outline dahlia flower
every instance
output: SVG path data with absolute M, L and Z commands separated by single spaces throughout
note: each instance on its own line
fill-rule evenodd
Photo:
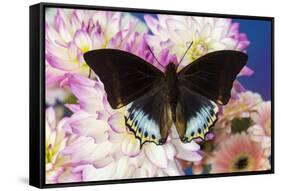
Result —
M 49 93 L 53 90 L 59 92 L 59 99 L 63 98 L 63 94 L 67 94 L 61 91 L 60 84 L 64 78 L 64 74 L 71 73 L 78 73 L 85 76 L 89 76 L 89 68 L 84 61 L 83 54 L 90 50 L 104 48 L 113 48 L 122 49 L 130 51 L 134 51 L 142 39 L 142 34 L 147 30 L 144 24 L 134 17 L 128 14 L 117 12 L 100 11 L 80 10 L 73 10 L 48 8 L 46 13 L 48 17 L 45 27 L 46 27 L 46 35 L 45 39 L 46 47 L 46 53 L 45 51 L 47 73 L 46 78 L 46 88 L 52 88 L 47 95 L 47 102 L 53 103 L 55 98 Z M 90 76 L 94 77 L 94 73 Z M 135 41 L 139 41 L 136 44 Z
M 230 133 L 231 129 L 231 121 L 236 118 L 241 118 L 250 117 L 251 113 L 255 111 L 256 106 L 261 103 L 262 103 L 262 99 L 260 95 L 258 93 L 254 93 L 250 91 L 244 91 L 244 92 L 237 94 L 238 99 L 230 99 L 229 103 L 223 107 L 219 115 L 218 121 L 215 126 L 214 130 L 216 131 L 220 131 L 215 133 L 217 135 L 221 135 L 221 137 L 228 138 L 221 131 L 223 131 L 226 133 Z M 217 142 L 222 140 L 217 137 L 216 138 Z
M 269 101 L 265 102 L 260 103 L 262 104 L 257 105 L 256 110 L 251 114 L 251 118 L 255 124 L 248 129 L 247 131 L 252 139 L 254 141 L 260 143 L 263 148 L 265 149 L 265 153 L 264 154 L 269 157 L 271 154 L 271 103 L 272 102 Z
M 68 157 L 61 155 L 61 153 L 64 149 L 66 146 L 68 139 L 67 133 L 66 132 L 64 128 L 67 124 L 67 118 L 65 118 L 57 122 L 55 113 L 54 108 L 50 107 L 46 109 L 46 115 L 45 136 L 45 146 L 46 144 L 45 151 L 46 173 L 46 182 L 49 183 L 55 183 L 57 182 L 57 178 L 63 173 L 65 169 L 63 165 L 68 159 Z
M 211 173 L 221 173 L 234 172 L 251 171 L 266 170 L 270 169 L 270 165 L 268 160 L 263 154 L 263 150 L 260 145 L 248 138 L 250 137 L 244 133 L 238 134 L 233 135 L 226 141 L 221 144 L 218 150 L 214 152 L 214 156 L 213 160 Z
M 166 144 L 162 146 L 157 146 L 152 143 L 146 143 L 140 150 L 140 141 L 125 127 L 124 116 L 124 108 L 117 110 L 111 109 L 106 99 L 106 95 L 103 89 L 102 84 L 98 82 L 79 75 L 69 74 L 65 82 L 69 87 L 78 100 L 78 104 L 71 104 L 66 106 L 75 113 L 70 117 L 69 124 L 73 133 L 79 135 L 79 138 L 71 144 L 64 150 L 64 154 L 72 159 L 73 165 L 80 165 L 79 169 L 86 177 L 84 181 L 91 180 L 111 179 L 122 178 L 132 178 L 180 175 L 184 174 L 183 167 L 180 165 L 179 160 L 192 161 L 198 161 L 202 158 L 198 153 L 200 146 L 194 142 L 184 144 L 178 139 L 174 128 L 172 130 Z
M 155 48 L 155 52 L 159 53 L 162 48 L 167 48 L 180 59 L 183 55 L 190 43 L 194 42 L 186 57 L 186 60 L 182 64 L 187 64 L 209 52 L 226 49 L 233 50 L 245 51 L 245 50 L 249 44 L 246 34 L 239 32 L 239 23 L 232 23 L 231 19 L 216 18 L 185 16 L 157 15 L 157 19 L 150 15 L 145 15 L 145 20 L 152 33 L 151 35 L 146 35 L 146 38 L 149 44 Z

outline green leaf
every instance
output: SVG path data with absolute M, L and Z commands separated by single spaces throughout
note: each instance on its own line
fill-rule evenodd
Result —
M 77 103 L 77 98 L 72 94 L 70 95 L 65 99 L 64 103 L 70 104 L 74 104 Z
M 211 164 L 208 164 L 203 166 L 203 170 L 202 174 L 209 174 L 211 170 Z
M 246 118 L 234 118 L 231 122 L 231 133 L 234 134 L 236 133 L 240 133 L 247 130 L 253 123 L 252 119 L 248 117 Z

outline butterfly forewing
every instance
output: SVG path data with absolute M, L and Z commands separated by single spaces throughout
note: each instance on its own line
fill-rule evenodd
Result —
M 219 104 L 225 104 L 230 100 L 230 95 L 234 80 L 243 67 L 246 65 L 248 56 L 246 54 L 238 51 L 226 50 L 219 51 L 213 52 L 201 57 L 185 67 L 179 72 L 178 76 L 180 84 L 181 85 L 214 101 Z
M 113 109 L 121 108 L 148 92 L 150 92 L 155 85 L 163 76 L 162 72 L 157 69 L 153 66 L 141 58 L 134 55 L 130 53 L 124 51 L 113 49 L 100 49 L 96 50 L 90 51 L 84 54 L 85 61 L 90 67 L 98 76 L 104 85 L 105 90 L 107 94 L 108 101 Z

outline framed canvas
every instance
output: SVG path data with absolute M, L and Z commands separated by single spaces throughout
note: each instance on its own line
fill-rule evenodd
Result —
M 123 8 L 44 3 L 30 6 L 30 184 L 39 188 L 67 186 L 152 181 L 245 175 L 267 174 L 274 172 L 274 84 L 273 80 L 274 60 L 274 18 L 268 17 L 250 16 Z

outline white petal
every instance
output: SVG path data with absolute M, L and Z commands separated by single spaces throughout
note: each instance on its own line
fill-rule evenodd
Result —
M 151 162 L 156 166 L 157 166 L 161 168 L 166 168 L 168 164 L 168 159 L 163 147 L 162 146 L 158 146 L 154 144 L 148 144 L 144 147 L 146 155 Z
M 83 170 L 83 181 L 92 181 L 103 180 L 107 180 L 112 179 L 112 177 L 114 173 L 116 168 L 116 164 L 113 162 L 108 165 L 102 168 L 95 168 L 94 166 L 90 165 L 85 166 Z
M 211 45 L 210 49 L 214 51 L 218 50 L 222 50 L 225 49 L 226 45 L 222 44 L 224 43 L 217 42 L 213 42 L 215 43 L 211 43 Z
M 201 36 L 204 38 L 208 37 L 210 35 L 211 31 L 211 26 L 208 24 L 206 24 L 203 29 L 201 33 Z
M 108 123 L 113 130 L 117 133 L 122 133 L 126 131 L 125 121 L 124 116 L 124 114 L 120 112 L 118 112 L 109 117 L 108 122 Z
M 92 42 L 88 34 L 88 33 L 85 32 L 80 30 L 81 31 L 77 31 L 74 37 L 74 41 L 77 46 L 83 53 L 88 51 L 92 49 Z
M 221 27 L 216 27 L 218 28 L 214 28 L 210 35 L 211 35 L 212 38 L 216 41 L 220 41 L 221 37 L 222 37 L 222 33 L 224 29 Z
M 125 155 L 133 157 L 134 156 L 138 155 L 140 151 L 140 141 L 134 137 L 134 135 L 129 134 L 128 136 L 127 134 L 123 141 L 121 147 L 122 147 L 122 151 Z
M 96 146 L 94 150 L 92 150 L 92 154 L 87 158 L 92 161 L 92 162 L 101 160 L 107 157 L 107 155 L 109 155 L 112 150 L 112 144 L 109 142 L 107 141 L 102 143 L 96 144 Z
M 127 173 L 132 171 L 131 168 L 134 168 L 129 164 L 129 160 L 128 157 L 125 156 L 121 158 L 118 161 L 116 166 L 116 170 L 114 174 L 114 178 L 118 179 L 125 178 L 130 178 L 130 172 L 129 174 Z
M 106 157 L 99 160 L 94 161 L 93 164 L 96 168 L 100 168 L 104 167 L 108 165 L 114 161 L 113 157 L 109 155 L 106 156 Z
M 76 134 L 93 137 L 97 143 L 98 143 L 107 139 L 108 138 L 108 134 L 107 131 L 109 130 L 109 126 L 108 125 L 105 121 L 101 120 L 98 120 L 91 116 L 90 117 L 84 118 L 80 118 L 79 120 L 73 121 L 69 124 L 72 128 L 73 132 Z
M 176 176 L 183 175 L 183 174 L 179 172 L 181 171 L 179 171 L 175 162 L 169 161 L 168 167 L 165 169 L 162 170 L 169 176 Z
M 147 178 L 148 177 L 148 173 L 146 169 L 141 167 L 139 168 L 137 168 L 134 174 L 134 178 Z
M 238 42 L 231 38 L 223 38 L 221 41 L 222 43 L 226 45 L 227 49 L 234 49 L 236 47 L 237 43 Z
M 46 117 L 46 120 L 47 124 L 50 129 L 54 129 L 56 126 L 56 118 L 54 109 L 51 107 L 50 107 L 46 109 L 46 115 L 45 113 Z
M 175 146 L 176 150 L 178 148 L 183 148 L 184 150 L 191 151 L 196 151 L 200 150 L 200 147 L 196 142 L 192 141 L 189 143 L 183 143 L 179 140 L 181 139 L 173 139 L 172 142 Z
M 94 139 L 90 137 L 83 137 L 81 136 L 67 147 L 67 148 L 64 149 L 63 154 L 67 155 L 71 155 L 71 159 L 73 163 L 86 162 L 93 162 L 89 158 L 93 152 L 94 151 L 95 151 L 97 145 L 95 143 Z
M 163 146 L 165 148 L 166 154 L 168 158 L 168 159 L 173 161 L 176 153 L 176 149 L 175 149 L 174 145 L 170 144 L 167 144 Z

